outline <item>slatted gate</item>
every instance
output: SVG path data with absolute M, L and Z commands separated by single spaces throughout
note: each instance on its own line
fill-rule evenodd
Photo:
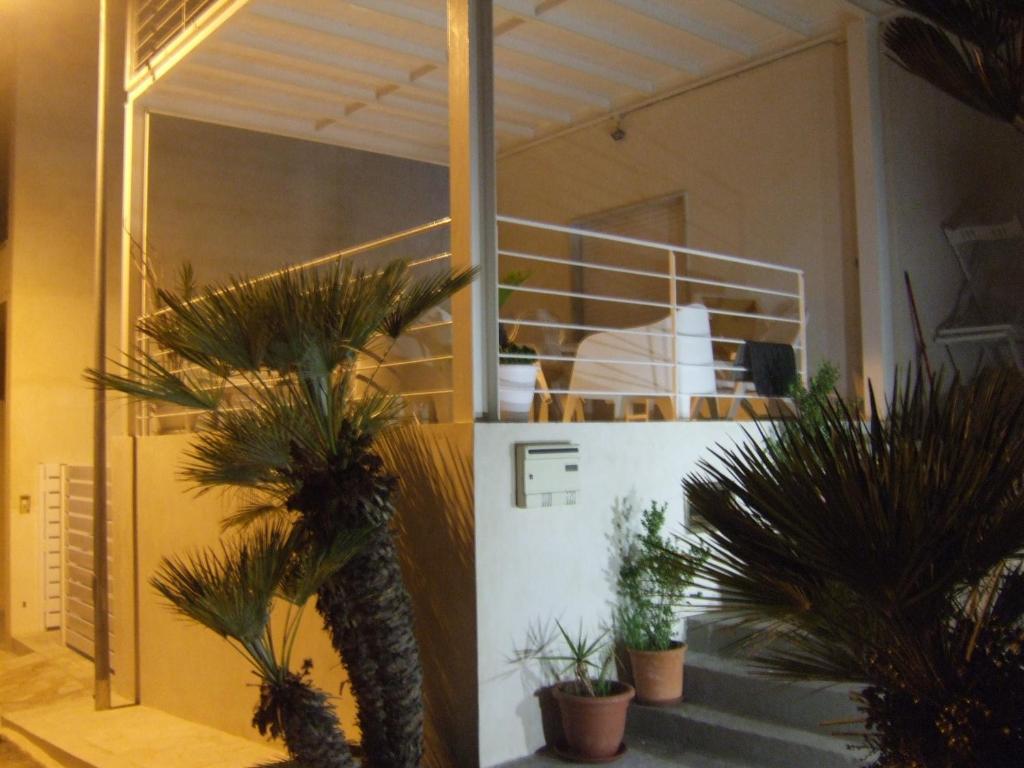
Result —
M 60 628 L 66 645 L 90 658 L 94 656 L 93 559 L 93 472 L 90 466 L 48 464 L 43 466 L 42 475 L 46 536 L 45 573 L 47 593 L 46 616 L 48 628 Z M 112 561 L 114 548 L 110 508 L 108 500 L 108 564 Z M 109 585 L 109 604 L 112 615 L 114 609 L 112 574 Z M 111 663 L 113 667 L 116 650 L 114 634 L 111 630 Z M 55 556 L 55 541 L 59 547 L 62 556 Z M 58 570 L 61 577 L 55 579 Z

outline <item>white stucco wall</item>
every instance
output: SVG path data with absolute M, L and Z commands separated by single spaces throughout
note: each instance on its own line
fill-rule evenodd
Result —
M 683 516 L 682 478 L 717 444 L 743 439 L 743 427 L 735 422 L 651 423 L 520 424 L 476 424 L 474 446 L 476 529 L 476 582 L 480 741 L 480 763 L 484 768 L 527 754 L 544 745 L 535 691 L 543 682 L 534 667 L 523 668 L 508 661 L 516 649 L 524 647 L 531 625 L 559 620 L 571 631 L 581 625 L 592 630 L 609 621 L 613 582 L 609 567 L 612 510 L 616 500 L 633 496 L 638 510 L 652 499 L 669 503 L 669 530 L 678 530 Z M 514 506 L 514 447 L 517 442 L 570 441 L 581 445 L 580 476 L 583 490 L 576 506 L 526 510 Z

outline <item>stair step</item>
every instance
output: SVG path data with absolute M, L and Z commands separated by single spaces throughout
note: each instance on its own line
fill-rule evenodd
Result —
M 685 703 L 671 707 L 652 707 L 636 705 L 631 706 L 627 728 L 627 741 L 654 741 L 683 759 L 690 752 L 713 754 L 740 764 L 769 768 L 856 768 L 863 764 L 866 753 L 848 749 L 844 741 L 827 735 L 743 716 L 692 703 Z
M 685 669 L 685 695 L 688 702 L 740 715 L 812 731 L 824 731 L 821 722 L 855 718 L 859 715 L 856 706 L 849 698 L 850 685 L 782 681 L 760 675 L 742 660 L 688 650 Z
M 656 742 L 651 742 L 645 739 L 629 739 L 627 743 L 627 751 L 621 758 L 612 764 L 617 768 L 758 768 L 758 766 L 730 761 L 718 756 L 698 753 L 688 753 L 681 756 L 676 752 L 667 750 Z M 528 757 L 501 764 L 498 768 L 548 768 L 567 765 L 566 761 L 553 754 L 542 752 Z

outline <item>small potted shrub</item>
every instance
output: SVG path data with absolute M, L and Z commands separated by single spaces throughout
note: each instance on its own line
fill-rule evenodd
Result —
M 692 586 L 695 567 L 708 555 L 701 547 L 695 546 L 684 552 L 663 535 L 667 505 L 653 502 L 641 515 L 639 534 L 632 529 L 632 507 L 624 503 L 616 521 L 619 567 L 617 578 L 618 603 L 615 618 L 617 641 L 627 649 L 633 683 L 636 688 L 638 704 L 672 705 L 682 700 L 686 646 L 677 636 L 680 610 L 685 603 L 687 590 Z M 694 563 L 689 570 L 678 567 L 680 561 Z
M 553 693 L 560 709 L 566 748 L 556 747 L 556 751 L 568 760 L 611 761 L 625 753 L 623 739 L 629 703 L 635 696 L 634 688 L 628 684 L 608 679 L 607 673 L 612 657 L 605 632 L 592 641 L 580 630 L 574 638 L 558 622 L 557 627 L 565 646 L 565 652 L 557 655 L 542 655 L 537 658 L 562 665 L 560 674 L 564 679 L 554 686 Z

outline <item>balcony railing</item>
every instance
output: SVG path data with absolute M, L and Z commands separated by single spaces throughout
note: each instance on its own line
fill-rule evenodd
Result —
M 422 422 L 449 422 L 452 412 L 452 322 L 449 310 L 445 305 L 430 312 L 393 344 L 382 338 L 373 343 L 367 353 L 359 356 L 355 364 L 358 393 L 372 387 L 401 395 L 405 401 L 407 417 Z M 450 265 L 448 245 L 450 218 L 443 218 L 253 278 L 251 282 L 267 280 L 283 271 L 301 271 L 323 269 L 345 260 L 358 269 L 372 272 L 401 257 L 407 262 L 414 278 L 429 274 L 431 269 Z M 147 403 L 139 408 L 137 429 L 139 434 L 165 434 L 191 431 L 201 427 L 202 411 Z M 199 372 L 194 366 L 177 364 L 168 350 L 156 349 L 149 338 L 139 335 L 135 342 L 140 351 L 152 355 L 173 372 L 186 374 Z M 150 302 L 153 295 L 153 269 L 143 268 L 140 295 Z M 231 388 L 243 393 L 247 384 L 240 376 Z M 236 396 L 240 407 L 244 407 L 244 396 Z M 153 315 L 168 311 L 158 308 Z
M 494 320 L 513 344 L 529 347 L 533 368 L 524 383 L 499 385 L 503 401 L 516 389 L 534 420 L 615 420 L 737 417 L 741 405 L 751 415 L 775 399 L 758 394 L 749 379 L 750 368 L 737 354 L 749 342 L 771 342 L 791 349 L 796 373 L 806 379 L 807 363 L 804 274 L 797 268 L 635 238 L 505 216 L 499 216 L 499 286 L 509 299 Z M 420 422 L 448 422 L 453 412 L 452 318 L 446 307 L 423 319 L 393 346 L 382 339 L 354 364 L 361 381 L 404 397 L 407 417 Z M 421 275 L 450 262 L 448 217 L 319 257 L 286 270 L 315 270 L 346 260 L 362 270 L 375 270 L 400 257 Z M 155 435 L 200 428 L 202 413 L 168 406 L 145 405 L 138 414 L 138 433 Z M 138 347 L 166 363 L 174 358 L 141 336 Z M 143 312 L 152 293 L 152 269 L 141 270 L 151 276 L 142 280 Z M 525 353 L 506 347 L 498 356 L 505 363 L 520 362 Z M 271 272 L 252 279 L 266 280 L 279 272 Z M 189 373 L 189 366 L 179 365 L 177 371 Z
M 498 285 L 510 298 L 495 320 L 515 345 L 534 349 L 539 371 L 533 390 L 543 415 L 564 420 L 675 418 L 736 416 L 741 405 L 752 414 L 756 405 L 773 399 L 758 395 L 749 377 L 750 369 L 739 357 L 739 350 L 751 342 L 769 342 L 792 347 L 795 372 L 805 379 L 807 368 L 804 277 L 802 269 L 619 235 L 499 215 L 499 275 L 516 278 Z M 517 385 L 499 374 L 499 389 L 507 406 Z M 523 359 L 523 353 L 514 349 L 498 354 L 504 364 Z
M 133 67 L 135 71 L 145 66 L 150 60 L 155 55 L 184 30 L 204 11 L 217 0 L 132 0 L 131 11 L 133 50 Z

